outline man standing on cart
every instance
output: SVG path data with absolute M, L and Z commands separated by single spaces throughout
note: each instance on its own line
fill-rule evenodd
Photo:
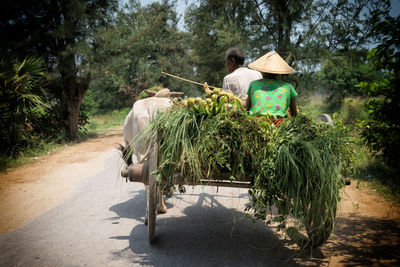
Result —
M 249 85 L 252 81 L 262 79 L 262 75 L 259 71 L 248 69 L 247 67 L 243 66 L 245 58 L 244 52 L 238 48 L 231 48 L 226 51 L 225 63 L 227 70 L 232 73 L 225 76 L 223 80 L 223 84 L 222 89 L 228 91 L 228 90 L 243 100 L 247 100 L 247 92 Z

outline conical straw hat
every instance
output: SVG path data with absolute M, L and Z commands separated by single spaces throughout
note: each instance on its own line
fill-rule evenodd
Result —
M 294 69 L 287 64 L 282 58 L 279 54 L 274 51 L 270 51 L 272 52 L 269 52 L 265 55 L 254 61 L 247 66 L 250 68 L 264 73 L 281 74 L 289 74 L 293 73 Z

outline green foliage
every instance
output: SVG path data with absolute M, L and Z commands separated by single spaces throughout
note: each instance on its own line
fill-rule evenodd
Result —
M 365 100 L 359 97 L 346 97 L 343 101 L 343 106 L 342 106 L 340 111 L 339 111 L 341 119 L 342 119 L 343 123 L 344 124 L 348 126 L 355 126 L 358 121 L 368 119 L 368 114 L 364 109 Z
M 139 1 L 132 1 L 118 12 L 113 25 L 97 33 L 94 39 L 94 47 L 90 62 L 95 70 L 95 78 L 89 89 L 103 101 L 109 101 L 104 99 L 108 95 L 112 96 L 113 106 L 107 104 L 101 107 L 105 110 L 131 106 L 140 93 L 145 89 L 155 86 L 167 87 L 172 91 L 182 91 L 182 82 L 160 74 L 164 71 L 187 78 L 192 78 L 193 71 L 188 55 L 189 47 L 188 43 L 189 37 L 188 33 L 178 31 L 177 25 L 178 19 L 172 4 L 167 1 L 152 4 L 144 7 L 140 6 Z M 195 87 L 185 86 L 186 94 Z
M 379 192 L 384 198 L 390 201 L 394 201 L 400 204 L 400 184 L 398 178 L 398 172 L 394 169 L 390 167 L 383 161 L 379 157 L 377 158 L 365 144 L 359 136 L 354 136 L 355 150 L 355 154 L 358 156 L 355 158 L 354 171 L 352 178 L 356 179 L 355 183 L 365 183 L 375 191 Z
M 93 115 L 89 117 L 89 122 L 87 126 L 87 127 L 89 134 L 101 132 L 112 127 L 118 126 L 122 126 L 127 115 L 131 109 L 129 108 L 123 108 L 125 109 L 118 110 L 114 110 L 103 114 L 99 114 Z
M 229 46 L 242 47 L 251 60 L 274 48 L 290 62 L 294 62 L 295 69 L 304 72 L 303 78 L 299 77 L 300 87 L 309 90 L 315 89 L 308 74 L 315 70 L 323 56 L 330 56 L 330 52 L 355 51 L 365 44 L 371 27 L 361 27 L 369 22 L 379 21 L 391 5 L 388 0 L 332 1 L 325 0 L 289 1 L 261 1 L 245 0 L 201 1 L 187 10 L 185 23 L 189 32 L 180 32 L 177 27 L 178 19 L 173 1 L 156 2 L 142 7 L 139 1 L 133 0 L 117 11 L 118 1 L 114 0 L 29 1 L 17 0 L 5 0 L 0 11 L 0 26 L 2 30 L 0 52 L 24 57 L 34 53 L 44 58 L 53 81 L 49 87 L 48 98 L 59 105 L 59 112 L 72 138 L 77 133 L 78 115 L 82 100 L 87 90 L 89 95 L 82 105 L 81 122 L 87 112 L 93 113 L 116 109 L 130 105 L 143 89 L 160 84 L 175 91 L 185 90 L 186 95 L 198 95 L 200 88 L 193 85 L 186 86 L 180 81 L 161 75 L 161 70 L 190 79 L 220 85 L 223 77 L 227 74 L 224 65 L 224 53 Z
M 86 113 L 89 115 L 100 114 L 117 109 L 122 109 L 122 108 L 131 106 L 133 103 L 132 99 L 127 98 L 125 94 L 119 90 L 121 85 L 115 80 L 115 75 L 108 75 L 100 79 L 96 79 L 91 82 L 82 102 L 81 113 Z
M 149 95 L 143 90 L 141 93 L 140 91 L 139 98 L 142 99 L 149 97 Z
M 37 57 L 28 57 L 21 61 L 5 57 L 0 59 L 0 84 L 1 88 L 0 113 L 1 145 L 1 152 L 13 154 L 17 152 L 20 146 L 25 146 L 29 144 L 32 134 L 35 130 L 37 120 L 46 114 L 46 110 L 50 106 L 44 102 L 45 94 L 45 87 L 47 82 L 46 77 L 46 72 L 43 66 L 43 60 Z
M 198 79 L 217 85 L 221 83 L 223 76 L 227 74 L 224 67 L 224 52 L 229 47 L 241 47 L 249 57 L 250 61 L 273 49 L 277 51 L 298 71 L 304 76 L 311 74 L 320 67 L 322 58 L 329 58 L 332 54 L 340 54 L 347 51 L 356 51 L 365 47 L 370 41 L 368 34 L 372 31 L 369 22 L 380 19 L 389 14 L 390 6 L 390 0 L 370 0 L 342 1 L 318 0 L 296 1 L 277 1 L 231 0 L 211 1 L 201 0 L 197 5 L 193 5 L 186 13 L 185 20 L 188 29 L 193 35 L 192 50 L 191 54 L 195 65 Z M 315 90 L 319 89 L 308 77 L 297 77 L 303 88 Z
M 272 206 L 278 207 L 280 227 L 285 227 L 287 216 L 291 215 L 300 220 L 302 226 L 306 228 L 312 246 L 317 246 L 326 241 L 333 226 L 337 203 L 339 199 L 339 189 L 342 185 L 340 178 L 341 173 L 350 167 L 353 152 L 350 147 L 350 140 L 346 129 L 338 121 L 333 128 L 327 124 L 314 122 L 303 116 L 299 116 L 277 127 L 275 138 L 271 138 L 270 144 L 272 153 L 264 157 L 259 167 L 259 172 L 252 190 L 253 202 L 257 217 L 265 219 Z
M 320 93 L 315 93 L 313 94 L 299 94 L 298 98 L 296 100 L 298 107 L 299 112 L 315 118 L 317 116 L 324 113 L 324 105 L 326 101 L 326 96 Z
M 37 54 L 44 59 L 52 80 L 49 95 L 51 102 L 57 102 L 61 108 L 57 110 L 64 121 L 63 125 L 70 137 L 75 138 L 77 134 L 79 119 L 79 109 L 84 95 L 88 87 L 91 76 L 91 67 L 89 63 L 90 52 L 93 48 L 92 39 L 98 28 L 105 27 L 110 20 L 113 10 L 119 5 L 117 0 L 98 0 L 86 1 L 76 0 L 64 1 L 60 0 L 48 1 L 44 0 L 32 1 L 17 0 L 13 1 L 6 0 L 0 16 L 0 26 L 2 30 L 2 41 L 0 47 L 2 53 L 23 57 L 30 54 Z
M 192 48 L 191 55 L 197 74 L 196 80 L 208 83 L 215 86 L 222 86 L 223 77 L 228 74 L 225 68 L 225 53 L 228 48 L 233 47 L 238 47 L 242 48 L 246 51 L 246 33 L 240 29 L 238 23 L 242 22 L 238 20 L 233 20 L 236 14 L 240 9 L 233 8 L 234 3 L 241 7 L 240 1 L 200 1 L 199 7 L 193 6 L 186 12 L 185 21 L 188 29 L 191 33 L 193 37 L 189 46 Z
M 18 167 L 29 163 L 33 163 L 41 160 L 40 157 L 48 155 L 56 151 L 66 145 L 64 138 L 62 142 L 59 142 L 59 140 L 56 140 L 41 138 L 40 138 L 33 140 L 30 147 L 21 147 L 13 157 L 9 155 L 0 153 L 0 173 L 8 171 L 8 169 Z
M 386 164 L 396 170 L 400 170 L 400 159 L 398 155 L 400 148 L 400 119 L 397 113 L 400 109 L 400 93 L 399 89 L 400 83 L 400 69 L 399 64 L 400 54 L 398 45 L 400 42 L 399 38 L 400 16 L 395 19 L 389 18 L 382 22 L 377 23 L 374 27 L 378 34 L 382 35 L 386 41 L 370 52 L 369 59 L 373 67 L 384 72 L 384 78 L 370 82 L 362 82 L 358 85 L 361 91 L 372 98 L 365 105 L 366 110 L 369 114 L 369 118 L 361 122 L 362 132 L 362 136 L 366 143 L 378 158 L 382 158 Z
M 369 64 L 365 63 L 366 56 L 365 52 L 351 51 L 353 52 L 342 53 L 338 56 L 334 56 L 324 61 L 321 70 L 317 73 L 316 77 L 319 81 L 321 87 L 321 91 L 328 93 L 328 100 L 329 106 L 327 106 L 327 112 L 334 112 L 339 110 L 343 104 L 344 98 L 350 96 L 357 96 L 361 93 L 356 86 L 360 81 L 371 81 L 381 76 Z

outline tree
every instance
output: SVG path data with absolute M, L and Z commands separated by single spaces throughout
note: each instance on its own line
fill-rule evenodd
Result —
M 316 78 L 320 87 L 320 91 L 328 94 L 328 104 L 329 102 L 328 110 L 331 112 L 337 111 L 342 105 L 344 98 L 350 96 L 359 96 L 363 93 L 355 86 L 362 81 L 372 81 L 381 77 L 381 73 L 373 69 L 367 61 L 367 50 L 352 51 L 343 51 L 327 59 L 322 63 L 321 70 L 316 73 Z
M 36 1 L 8 0 L 3 5 L 1 13 L 0 28 L 2 32 L 0 51 L 9 54 L 23 56 L 35 53 L 45 58 L 48 68 L 52 75 L 54 81 L 51 87 L 57 100 L 60 101 L 67 131 L 70 137 L 75 138 L 78 132 L 79 109 L 84 95 L 88 87 L 91 77 L 86 55 L 92 46 L 93 35 L 98 27 L 103 27 L 110 22 L 112 15 L 118 4 L 117 0 L 93 0 L 89 1 L 79 0 L 58 0 L 50 1 L 40 0 Z
M 369 43 L 368 33 L 370 32 L 371 28 L 367 22 L 374 20 L 378 20 L 389 14 L 390 6 L 390 0 L 345 0 L 341 1 L 321 0 L 293 1 L 289 0 L 285 1 L 276 0 L 272 1 L 262 0 L 250 0 L 247 2 L 255 7 L 251 17 L 250 24 L 256 26 L 251 30 L 251 34 L 253 41 L 258 46 L 263 45 L 268 49 L 274 49 L 284 57 L 291 63 L 295 60 L 303 64 L 319 62 L 321 56 L 326 55 L 330 56 L 330 53 L 335 53 L 341 50 L 355 50 L 363 47 Z
M 399 45 L 400 41 L 400 16 L 396 18 L 387 17 L 384 21 L 378 21 L 373 24 L 372 31 L 373 37 L 381 43 L 369 53 L 369 59 L 373 67 L 384 72 L 384 77 L 371 82 L 364 81 L 359 84 L 360 90 L 372 98 L 366 104 L 366 109 L 369 114 L 369 118 L 361 123 L 362 129 L 362 136 L 366 143 L 377 156 L 382 158 L 388 165 L 398 172 L 400 169 L 400 160 L 398 154 L 400 147 L 400 118 L 398 114 L 400 107 L 400 49 Z
M 342 1 L 320 0 L 295 1 L 291 0 L 247 0 L 243 1 L 233 0 L 224 0 L 218 1 L 202 0 L 198 7 L 194 6 L 190 9 L 186 16 L 189 28 L 194 34 L 193 41 L 202 45 L 193 45 L 193 54 L 204 57 L 201 65 L 214 67 L 215 58 L 224 53 L 221 48 L 216 50 L 219 54 L 205 57 L 207 51 L 206 40 L 212 48 L 220 41 L 218 24 L 223 16 L 223 25 L 229 25 L 229 32 L 239 33 L 232 36 L 238 36 L 242 38 L 231 38 L 231 42 L 224 45 L 239 46 L 245 49 L 250 58 L 254 59 L 271 50 L 275 50 L 288 61 L 288 63 L 294 66 L 298 73 L 307 73 L 316 71 L 320 66 L 321 60 L 341 51 L 364 49 L 370 41 L 368 34 L 371 30 L 370 22 L 383 18 L 390 11 L 390 0 L 346 0 Z M 200 76 L 212 76 L 214 80 L 219 80 L 224 66 L 220 64 L 209 74 L 201 68 L 196 69 Z
M 217 86 L 222 86 L 223 77 L 228 73 L 225 69 L 225 51 L 231 47 L 239 47 L 246 51 L 247 45 L 247 36 L 245 31 L 241 30 L 240 26 L 242 22 L 245 22 L 243 6 L 240 1 L 201 1 L 198 7 L 194 6 L 190 7 L 186 13 L 185 18 L 186 27 L 192 35 L 191 43 L 190 45 L 192 49 L 190 54 L 193 61 L 196 75 L 196 80 L 203 82 L 207 82 L 212 85 Z M 240 15 L 240 19 L 235 20 L 235 17 Z
M 178 19 L 173 5 L 168 1 L 153 4 L 142 7 L 138 1 L 132 1 L 119 11 L 113 25 L 98 33 L 94 39 L 94 47 L 91 59 L 91 64 L 96 70 L 94 79 L 90 87 L 90 96 L 101 97 L 100 101 L 107 105 L 107 100 L 101 96 L 113 95 L 115 108 L 118 105 L 126 106 L 133 103 L 136 97 L 144 89 L 159 85 L 163 87 L 167 87 L 171 90 L 184 91 L 189 94 L 193 87 L 163 75 L 160 71 L 165 71 L 170 73 L 189 78 L 193 76 L 192 65 L 188 56 L 189 48 L 189 37 L 188 33 L 178 31 L 177 25 Z

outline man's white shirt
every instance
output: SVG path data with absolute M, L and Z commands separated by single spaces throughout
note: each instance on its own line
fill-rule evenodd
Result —
M 222 89 L 225 90 L 229 90 L 237 96 L 242 99 L 246 99 L 247 97 L 247 93 L 249 85 L 252 81 L 262 79 L 262 76 L 260 72 L 253 70 L 249 69 L 246 67 L 240 67 L 228 75 L 225 76 L 223 80 L 223 84 Z

